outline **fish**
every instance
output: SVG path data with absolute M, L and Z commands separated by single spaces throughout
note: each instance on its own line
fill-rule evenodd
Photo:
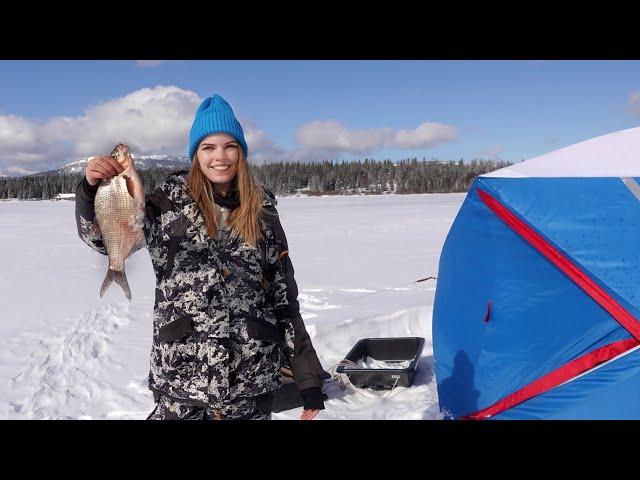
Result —
M 127 145 L 119 143 L 114 148 L 110 155 L 125 169 L 121 173 L 106 180 L 102 180 L 98 187 L 94 203 L 95 219 L 103 240 L 109 260 L 108 270 L 100 290 L 101 298 L 114 280 L 121 287 L 129 301 L 131 301 L 131 292 L 125 272 L 125 261 L 133 251 L 137 250 L 145 241 L 144 234 L 144 220 L 145 198 L 144 187 L 136 170 Z

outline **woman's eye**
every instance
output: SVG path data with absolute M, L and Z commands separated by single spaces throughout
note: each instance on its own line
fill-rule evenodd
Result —
M 209 150 L 214 148 L 211 146 L 206 146 L 201 148 L 203 149 L 201 150 Z M 227 145 L 226 148 L 237 148 L 237 145 Z

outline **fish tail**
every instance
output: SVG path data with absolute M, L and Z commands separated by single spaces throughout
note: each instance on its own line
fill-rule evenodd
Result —
M 101 298 L 112 282 L 115 280 L 116 283 L 121 286 L 128 300 L 131 301 L 131 294 L 126 275 L 124 271 L 116 271 L 109 269 L 103 282 L 100 292 Z

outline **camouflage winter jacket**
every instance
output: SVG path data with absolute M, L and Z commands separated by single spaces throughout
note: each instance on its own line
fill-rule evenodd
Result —
M 295 380 L 301 390 L 320 392 L 322 369 L 299 312 L 298 293 L 293 267 L 287 251 L 287 241 L 278 217 L 275 196 L 265 188 L 261 224 L 263 236 L 255 249 L 238 239 L 231 240 L 228 235 L 213 240 L 207 233 L 202 215 L 188 192 L 184 170 L 171 174 L 163 185 L 147 196 L 144 232 L 156 279 L 153 334 L 149 388 L 155 392 L 197 405 L 223 405 L 239 397 L 259 395 L 277 389 L 280 384 L 280 367 L 283 359 L 289 359 Z M 83 181 L 76 190 L 76 219 L 80 238 L 97 252 L 107 255 L 100 234 L 91 229 L 94 221 L 93 195 Z

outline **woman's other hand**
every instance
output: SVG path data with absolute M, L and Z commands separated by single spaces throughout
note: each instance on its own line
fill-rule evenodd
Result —
M 300 420 L 311 420 L 317 416 L 317 414 L 321 411 L 318 409 L 304 409 L 300 417 Z

